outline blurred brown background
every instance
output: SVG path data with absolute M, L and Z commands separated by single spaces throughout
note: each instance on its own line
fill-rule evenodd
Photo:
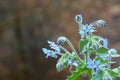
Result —
M 96 34 L 109 39 L 109 47 L 112 48 L 116 48 L 120 53 L 120 39 L 119 35 L 120 29 L 120 0 L 0 0 L 0 80 L 65 80 L 68 74 L 70 74 L 68 69 L 66 69 L 61 72 L 57 72 L 55 66 L 55 65 L 57 61 L 58 60 L 50 58 L 45 60 L 45 56 L 41 50 L 42 47 L 47 47 L 48 49 L 47 40 L 49 40 L 56 41 L 57 37 L 62 36 L 60 35 L 66 36 L 70 39 L 77 49 L 77 44 L 80 38 L 79 34 L 78 33 L 78 26 L 76 22 L 74 20 L 74 16 L 77 14 L 83 13 L 82 14 L 84 18 L 84 23 L 89 23 L 95 21 L 99 19 L 103 19 L 107 21 L 107 24 L 111 27 L 109 28 L 98 28 L 98 33 L 96 33 Z M 115 65 L 113 67 L 120 65 L 120 59 L 113 59 L 119 62 Z M 120 80 L 119 77 L 118 80 Z M 87 79 L 82 79 L 85 80 Z

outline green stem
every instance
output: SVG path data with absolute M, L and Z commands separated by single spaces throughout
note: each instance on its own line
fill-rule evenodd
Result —
M 70 40 L 66 38 L 66 41 L 67 43 L 76 55 L 79 61 L 84 64 L 83 60 L 79 57 L 74 47 L 70 41 L 68 41 Z
M 81 28 L 82 23 L 79 23 L 79 31 Z
M 62 46 L 61 45 L 59 46 L 64 52 L 69 53 L 71 53 L 69 51 Z
M 74 47 L 71 42 L 67 39 L 66 41 L 75 54 L 77 54 L 77 53 Z
M 88 62 L 88 55 L 90 54 L 86 53 L 86 65 Z
M 111 69 L 111 54 L 109 54 L 108 66 L 109 69 Z
M 88 63 L 89 53 L 89 52 L 84 55 L 84 56 L 86 64 Z

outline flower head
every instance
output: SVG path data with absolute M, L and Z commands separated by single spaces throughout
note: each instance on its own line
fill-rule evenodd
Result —
M 57 56 L 55 52 L 51 50 L 45 49 L 47 48 L 42 48 L 42 49 L 44 53 L 45 55 L 46 53 L 46 58 L 51 57 L 57 58 Z
M 59 53 L 60 53 L 60 47 L 53 42 L 52 41 L 48 41 L 48 43 L 51 48 L 52 49 Z
M 81 29 L 79 33 L 82 35 L 85 34 L 86 36 L 90 34 L 89 33 L 95 32 L 97 30 L 94 30 L 93 26 L 94 25 L 90 23 L 88 26 L 87 26 L 83 24 L 81 25 Z
M 99 60 L 95 62 L 90 58 L 88 58 L 88 63 L 87 68 L 91 68 L 95 70 L 93 71 L 98 71 L 99 68 L 98 67 L 100 64 L 100 60 Z

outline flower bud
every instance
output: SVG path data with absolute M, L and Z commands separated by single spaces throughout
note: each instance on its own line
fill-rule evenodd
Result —
M 120 57 L 120 54 L 117 54 L 117 51 L 115 49 L 111 49 L 107 52 L 112 56 L 110 57 Z
M 99 38 L 98 42 L 100 46 L 104 46 L 104 39 L 103 38 Z
M 100 27 L 104 27 L 106 25 L 106 21 L 102 20 L 97 20 L 96 23 L 97 26 Z
M 82 15 L 80 14 L 81 15 L 77 15 L 75 16 L 75 20 L 78 24 L 82 24 Z
M 66 37 L 62 36 L 57 39 L 57 44 L 60 45 L 65 43 L 66 41 Z
M 102 38 L 100 37 L 98 41 L 99 46 L 102 47 L 108 48 L 108 39 L 106 38 Z
M 116 49 L 111 49 L 107 52 L 110 54 L 116 54 L 117 53 Z

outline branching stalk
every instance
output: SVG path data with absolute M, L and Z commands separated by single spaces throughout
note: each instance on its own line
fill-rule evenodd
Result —
M 69 40 L 69 39 L 66 38 L 66 41 L 67 43 L 76 55 L 80 62 L 84 64 L 83 60 L 78 56 L 77 52 L 72 44 Z

